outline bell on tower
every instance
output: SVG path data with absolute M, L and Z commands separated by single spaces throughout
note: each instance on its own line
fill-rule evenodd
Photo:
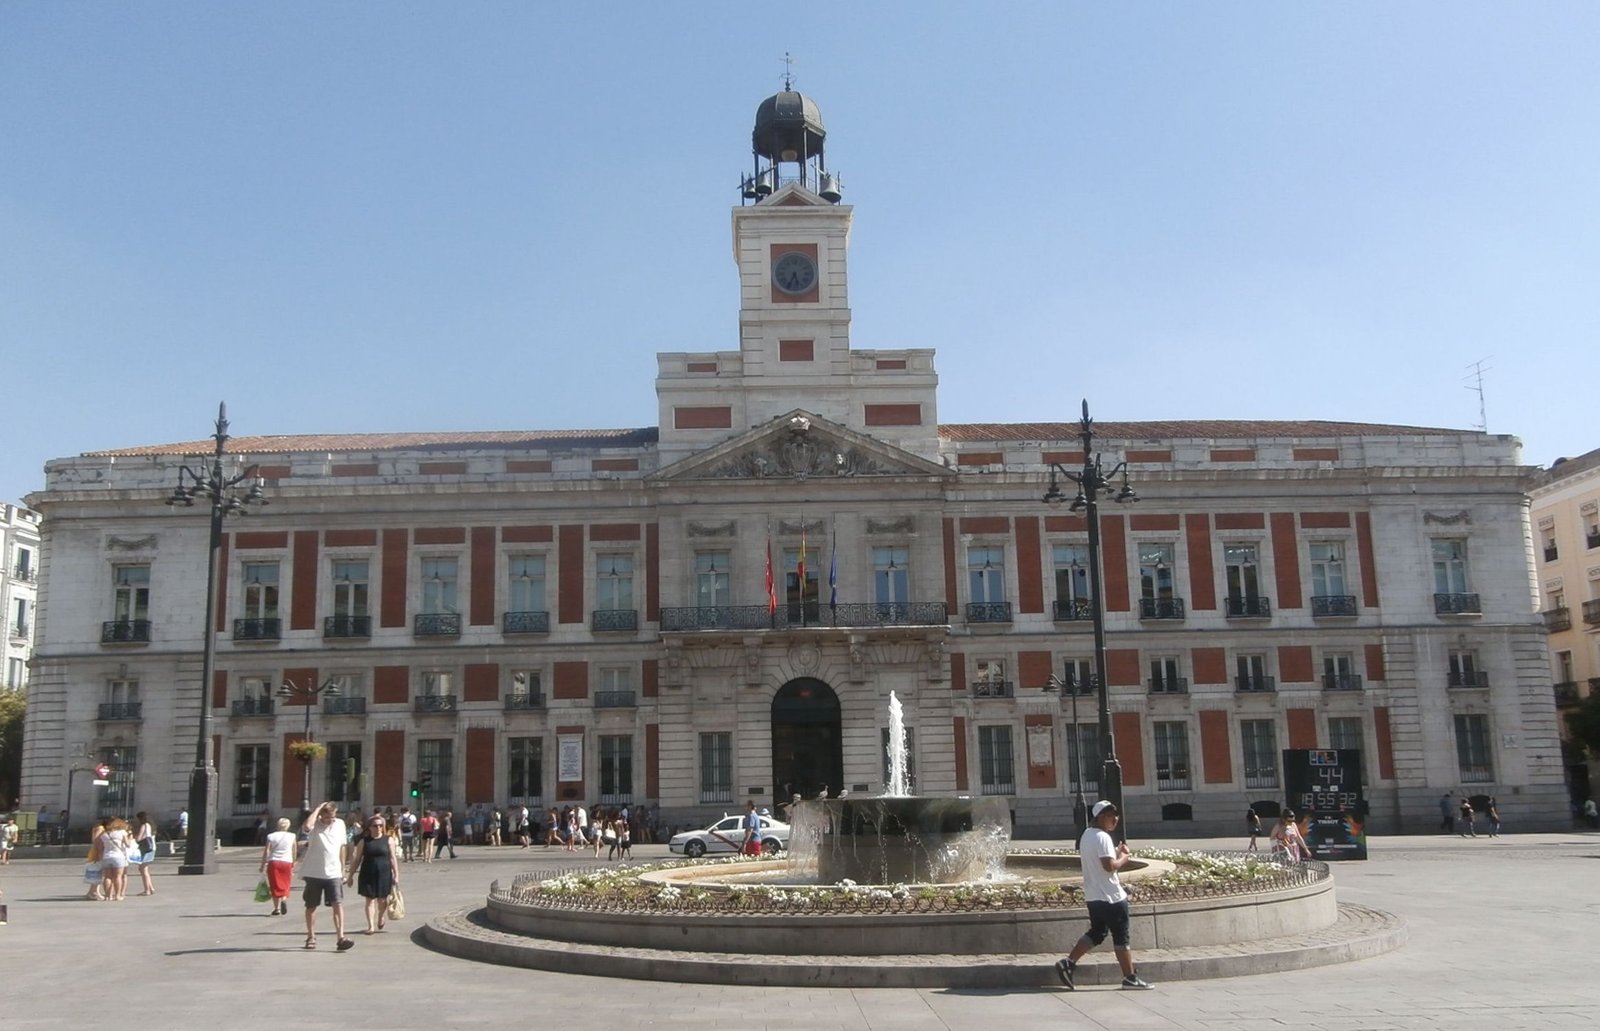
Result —
M 813 101 L 792 89 L 792 74 L 785 73 L 784 90 L 764 100 L 758 108 L 752 138 L 753 174 L 741 182 L 741 195 L 746 200 L 760 201 L 785 185 L 796 183 L 814 192 L 831 203 L 837 203 L 842 197 L 842 185 L 837 175 L 827 172 L 825 165 L 825 132 L 819 109 Z

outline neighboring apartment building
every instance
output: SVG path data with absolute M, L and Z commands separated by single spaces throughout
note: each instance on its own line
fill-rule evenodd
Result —
M 1081 463 L 1076 423 L 940 425 L 932 351 L 851 347 L 846 249 L 853 215 L 822 165 L 822 121 L 811 101 L 786 91 L 761 105 L 754 136 L 757 170 L 732 218 L 741 299 L 737 350 L 658 354 L 656 426 L 613 430 L 237 437 L 228 449 L 264 476 L 272 506 L 227 526 L 216 607 L 203 614 L 207 521 L 202 510 L 165 507 L 183 455 L 207 451 L 207 442 L 108 451 L 53 461 L 34 503 L 46 516 L 47 577 L 25 763 L 24 801 L 59 807 L 73 755 L 106 759 L 119 773 L 95 807 L 171 814 L 184 804 L 200 704 L 214 711 L 224 830 L 299 805 L 302 769 L 285 751 L 303 733 L 306 710 L 275 694 L 279 683 L 338 685 L 310 721 L 330 751 L 311 794 L 364 805 L 401 805 L 411 780 L 431 776 L 430 804 L 656 802 L 669 825 L 702 820 L 753 798 L 883 790 L 890 691 L 904 703 L 916 792 L 1007 795 L 1021 834 L 1069 834 L 1076 750 L 1090 779 L 1099 767 L 1093 700 L 1043 692 L 1052 672 L 1092 682 L 1086 521 L 1042 503 L 1049 463 Z M 1532 476 L 1514 438 L 1461 431 L 1306 420 L 1101 423 L 1096 449 L 1127 464 L 1141 503 L 1102 510 L 1110 694 L 1131 824 L 1165 834 L 1238 832 L 1246 803 L 1282 800 L 1282 748 L 1362 748 L 1375 830 L 1432 828 L 1441 791 L 1493 794 L 1517 828 L 1564 826 L 1566 807 L 1543 623 L 1535 604 L 1525 492 Z M 217 635 L 217 672 L 201 691 L 200 634 Z
M 1531 492 L 1538 574 L 1544 619 L 1549 630 L 1553 688 L 1558 710 L 1569 711 L 1585 698 L 1600 691 L 1600 449 L 1575 458 L 1559 460 L 1537 480 Z M 1572 797 L 1579 801 L 1589 798 L 1594 791 L 1586 755 L 1570 743 L 1563 720 L 1561 727 L 1564 755 Z
M 27 685 L 29 660 L 33 650 L 40 552 L 39 513 L 28 508 L 8 503 L 0 503 L 0 574 L 0 612 L 4 613 L 4 633 L 0 643 L 0 690 L 24 690 Z

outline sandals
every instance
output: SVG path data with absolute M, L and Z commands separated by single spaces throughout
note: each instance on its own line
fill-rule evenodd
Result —
M 354 947 L 355 943 L 353 939 L 346 938 L 342 938 L 337 941 L 336 950 L 340 952 L 348 951 Z
M 317 947 L 316 939 L 312 938 L 308 938 L 303 945 L 303 950 L 315 950 Z

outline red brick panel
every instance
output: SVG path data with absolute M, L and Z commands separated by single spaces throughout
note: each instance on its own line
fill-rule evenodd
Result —
M 864 422 L 866 426 L 917 426 L 922 424 L 921 405 L 916 403 L 892 404 L 885 403 L 873 404 L 864 405 Z
M 1053 515 L 1045 517 L 1044 524 L 1045 531 L 1051 533 L 1081 533 L 1087 531 L 1087 522 L 1086 517 L 1079 515 Z
M 673 412 L 674 428 L 679 430 L 722 429 L 731 428 L 732 420 L 731 406 L 675 406 Z
M 1311 646 L 1278 646 L 1279 680 L 1284 683 L 1311 683 L 1316 679 L 1313 673 L 1313 655 Z
M 408 703 L 410 699 L 409 666 L 377 666 L 373 670 L 374 704 L 391 704 Z
M 1357 548 L 1363 588 L 1363 605 L 1367 608 L 1378 608 L 1380 604 L 1370 514 L 1366 512 L 1357 512 L 1356 520 Z
M 305 764 L 289 754 L 289 747 L 295 743 L 305 739 L 301 731 L 283 733 L 283 759 L 281 772 L 280 799 L 280 809 L 298 811 L 304 788 Z M 308 800 L 314 805 L 321 800 L 318 796 Z M 315 771 L 313 771 L 313 789 L 315 789 Z
M 381 574 L 380 623 L 385 628 L 406 626 L 406 603 L 408 564 L 408 532 L 403 529 L 384 529 L 382 537 L 381 562 Z
M 588 663 L 584 661 L 557 661 L 553 667 L 553 697 L 557 699 L 586 699 L 588 695 Z
M 468 663 L 465 668 L 463 700 L 467 702 L 499 701 L 499 684 L 500 666 L 496 663 Z
M 1338 448 L 1317 447 L 1297 447 L 1292 450 L 1292 458 L 1297 461 L 1337 461 L 1340 457 L 1340 452 Z
M 714 361 L 708 362 L 690 362 L 686 363 L 686 371 L 692 373 L 714 373 L 718 371 L 718 364 Z
M 1214 448 L 1209 451 L 1209 461 L 1214 462 L 1253 462 L 1256 458 L 1256 452 L 1254 448 L 1236 448 L 1230 449 Z
M 1298 549 L 1294 515 L 1290 513 L 1273 513 L 1270 520 L 1273 553 L 1276 576 L 1277 606 L 1280 610 L 1303 608 Z
M 1024 719 L 1024 733 L 1025 741 L 1023 749 L 1028 772 L 1028 785 L 1030 789 L 1041 790 L 1053 789 L 1056 785 L 1056 765 L 1052 716 L 1048 714 L 1025 714 Z M 1051 747 L 1047 763 L 1037 764 L 1033 761 L 1034 757 L 1026 744 L 1028 737 L 1027 729 L 1040 726 L 1052 729 L 1050 735 Z
M 380 730 L 374 732 L 373 800 L 376 805 L 400 805 L 408 802 L 404 775 L 405 759 L 405 732 L 401 730 Z
M 875 362 L 875 369 L 882 371 L 899 370 L 905 370 L 909 367 L 907 361 L 903 359 L 877 359 Z
M 1122 768 L 1124 784 L 1128 786 L 1142 786 L 1145 782 L 1145 768 L 1140 716 L 1137 712 L 1118 712 L 1112 714 L 1112 727 L 1117 754 Z
M 1130 525 L 1133 530 L 1140 531 L 1176 531 L 1180 529 L 1180 517 L 1176 514 L 1135 514 L 1130 516 Z
M 288 547 L 289 537 L 287 531 L 272 531 L 268 532 L 239 532 L 234 535 L 234 545 L 237 550 L 272 549 L 283 549 Z
M 465 731 L 465 804 L 487 803 L 495 801 L 495 729 L 486 727 L 471 727 Z
M 332 548 L 337 547 L 367 547 L 376 546 L 378 542 L 378 535 L 376 530 L 366 529 L 349 529 L 335 530 L 331 529 L 324 532 L 323 539 L 324 546 Z
M 1004 464 L 1003 452 L 970 452 L 957 455 L 957 466 L 982 466 Z
M 645 525 L 645 584 L 646 620 L 654 622 L 659 620 L 660 598 L 659 575 L 659 525 L 654 522 Z
M 1373 711 L 1376 736 L 1379 779 L 1390 780 L 1394 778 L 1394 768 L 1392 736 L 1388 706 L 1376 706 Z
M 1142 682 L 1142 675 L 1139 649 L 1106 649 L 1108 686 L 1140 686 Z
M 943 520 L 943 539 L 944 575 L 947 607 L 953 612 L 957 606 L 957 576 L 955 550 L 955 537 L 954 520 L 947 518 Z
M 1170 463 L 1173 459 L 1173 452 L 1169 449 L 1163 449 L 1133 450 L 1129 449 L 1125 454 L 1125 459 L 1130 463 Z
M 1042 454 L 1042 461 L 1047 464 L 1056 464 L 1066 467 L 1081 466 L 1085 459 L 1085 454 L 1080 451 L 1047 451 Z
M 509 543 L 547 543 L 553 541 L 554 537 L 553 529 L 547 525 L 541 526 L 509 526 L 501 528 L 500 534 L 502 542 Z
M 1017 657 L 1017 680 L 1015 686 L 1016 693 L 1020 696 L 1025 696 L 1023 692 L 1036 691 L 1045 686 L 1053 672 L 1054 664 L 1052 653 L 1048 651 L 1021 651 Z
M 288 465 L 259 465 L 255 467 L 257 475 L 268 481 L 275 481 L 288 478 L 292 475 L 292 467 Z
M 493 626 L 496 622 L 495 604 L 496 582 L 496 529 L 492 527 L 473 527 L 470 533 L 470 626 Z
M 779 339 L 779 362 L 812 362 L 814 358 L 814 341 L 810 339 Z
M 427 527 L 414 530 L 413 540 L 416 545 L 434 545 L 463 544 L 466 540 L 466 529 L 462 527 Z
M 645 793 L 647 799 L 655 799 L 659 797 L 660 767 L 659 724 L 650 723 L 645 725 Z
M 952 690 L 959 693 L 965 693 L 967 689 L 967 676 L 964 653 L 958 652 L 951 652 L 949 656 L 951 677 L 950 678 Z
M 559 528 L 559 585 L 558 590 L 559 622 L 565 624 L 582 624 L 585 620 L 584 575 L 584 527 L 580 525 L 564 525 Z
M 331 466 L 331 475 L 338 477 L 370 477 L 379 475 L 379 465 L 375 462 L 368 463 L 336 463 Z
M 1304 529 L 1321 529 L 1348 528 L 1350 524 L 1350 514 L 1346 512 L 1302 512 L 1300 516 L 1300 526 Z
M 589 527 L 589 540 L 600 542 L 612 542 L 637 541 L 641 539 L 641 531 L 640 524 L 634 523 L 623 523 L 619 524 L 594 524 Z
M 1286 712 L 1289 736 L 1289 749 L 1314 749 L 1318 747 L 1317 740 L 1316 710 L 1312 708 L 1288 708 Z
M 1045 608 L 1042 565 L 1043 561 L 1039 518 L 1030 516 L 1017 516 L 1015 522 L 1018 575 L 1019 609 L 1020 613 L 1043 613 Z
M 641 697 L 648 698 L 659 697 L 659 661 L 655 659 L 644 659 L 641 666 Z
M 1252 513 L 1217 513 L 1214 517 L 1215 526 L 1219 530 L 1230 530 L 1265 529 L 1265 516 L 1257 511 Z
M 1191 660 L 1195 685 L 1206 685 L 1225 684 L 1229 682 L 1225 648 L 1213 647 L 1191 649 Z
M 1228 784 L 1232 782 L 1230 733 L 1229 728 L 1229 714 L 1221 710 L 1202 710 L 1199 714 L 1203 777 L 1206 784 Z
M 1213 611 L 1217 608 L 1216 591 L 1213 569 L 1212 542 L 1208 515 L 1202 513 L 1185 515 L 1185 523 L 1190 581 L 1190 609 L 1197 611 Z
M 958 792 L 967 791 L 969 787 L 968 754 L 965 717 L 957 716 L 952 718 L 956 788 Z
M 212 697 L 212 708 L 217 709 L 223 709 L 228 707 L 228 672 L 223 670 L 213 670 Z
M 959 524 L 961 534 L 994 534 L 1003 535 L 1008 533 L 1010 529 L 1009 520 L 1003 516 L 991 516 L 987 517 L 962 517 Z
M 1101 515 L 1101 543 L 1105 612 L 1126 612 L 1130 610 L 1130 594 L 1126 524 L 1123 515 Z
M 298 668 L 286 668 L 283 673 L 283 680 L 297 687 L 308 691 L 320 686 L 319 671 L 316 667 L 300 667 Z M 312 699 L 307 694 L 297 694 L 281 699 L 284 706 L 304 706 L 312 703 Z
M 1366 676 L 1369 681 L 1386 681 L 1386 674 L 1383 648 L 1382 644 L 1366 644 L 1364 650 Z
M 319 533 L 315 530 L 295 532 L 292 556 L 293 577 L 290 628 L 294 630 L 307 630 L 316 628 L 317 598 L 319 582 Z

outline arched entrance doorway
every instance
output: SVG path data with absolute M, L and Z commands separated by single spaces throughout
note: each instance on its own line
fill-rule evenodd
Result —
M 812 678 L 799 678 L 786 683 L 774 697 L 771 708 L 771 727 L 774 804 L 786 804 L 794 793 L 808 799 L 816 797 L 825 786 L 831 795 L 837 795 L 843 784 L 840 704 L 836 693 L 823 681 Z

